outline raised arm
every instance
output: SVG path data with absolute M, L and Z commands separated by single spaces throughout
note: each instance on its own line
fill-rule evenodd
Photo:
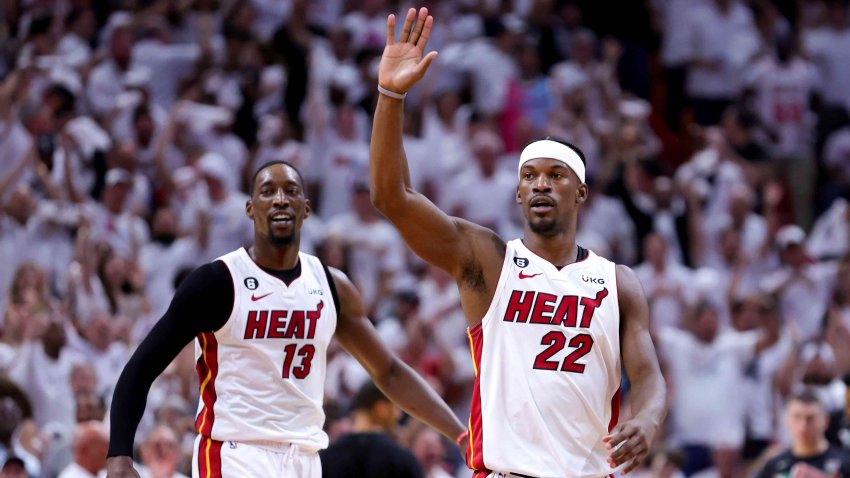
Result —
M 461 219 L 450 217 L 423 196 L 412 189 L 402 140 L 403 124 L 403 100 L 381 93 L 378 98 L 372 131 L 370 158 L 370 187 L 373 205 L 394 224 L 410 248 L 424 260 L 445 270 L 457 278 L 461 275 L 463 264 L 468 264 L 473 255 L 472 242 L 468 233 L 479 229 Z M 415 9 L 408 10 L 399 42 L 395 41 L 395 17 L 390 15 L 387 22 L 387 41 L 379 69 L 379 86 L 393 93 L 404 94 L 421 79 L 437 52 L 432 52 L 423 57 L 433 19 L 423 7 L 417 16 Z
M 340 302 L 340 312 L 335 336 L 339 344 L 362 364 L 380 390 L 391 400 L 410 415 L 430 426 L 448 438 L 455 440 L 464 432 L 465 428 L 445 403 L 427 383 L 408 366 L 397 357 L 382 343 L 370 321 L 365 315 L 364 307 L 358 291 L 344 273 L 335 269 L 330 269 Z
M 608 459 L 612 467 L 627 463 L 623 471 L 624 475 L 639 466 L 648 453 L 653 438 L 665 416 L 666 392 L 665 382 L 661 373 L 655 349 L 650 336 L 649 323 L 649 309 L 641 284 L 633 271 L 625 266 L 617 265 L 616 275 L 621 321 L 621 349 L 622 358 L 631 386 L 631 400 L 632 418 L 616 426 L 608 436 L 603 439 L 612 451 Z

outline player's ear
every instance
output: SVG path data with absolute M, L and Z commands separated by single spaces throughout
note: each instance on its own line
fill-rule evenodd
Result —
M 522 202 L 520 194 L 520 189 L 518 184 L 516 190 L 516 195 L 515 199 L 517 204 L 521 204 Z
M 246 216 L 253 220 L 254 218 L 253 211 L 253 207 L 252 200 L 248 199 L 246 202 L 245 210 Z
M 586 184 L 581 184 L 577 189 L 576 200 L 576 204 L 580 204 L 586 201 L 589 192 L 588 188 Z
M 310 216 L 311 212 L 311 204 L 309 199 L 305 199 L 305 205 L 304 210 L 305 212 L 304 217 L 305 219 Z

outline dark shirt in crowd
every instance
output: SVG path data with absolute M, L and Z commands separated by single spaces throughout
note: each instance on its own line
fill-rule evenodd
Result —
M 410 450 L 403 448 L 397 444 L 387 435 L 380 433 L 352 433 L 341 437 L 334 442 L 325 450 L 320 453 L 323 478 L 423 478 L 424 474 L 419 463 Z
M 827 450 L 821 454 L 805 458 L 794 456 L 790 449 L 768 461 L 763 469 L 757 476 L 759 478 L 790 478 L 793 466 L 799 463 L 804 463 L 817 469 L 825 473 L 831 477 L 836 476 L 840 478 L 850 478 L 850 452 L 830 445 Z

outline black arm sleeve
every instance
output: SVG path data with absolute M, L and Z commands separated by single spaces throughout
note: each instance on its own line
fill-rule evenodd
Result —
M 201 332 L 212 332 L 222 327 L 227 321 L 232 311 L 235 295 L 229 270 L 223 262 L 216 261 L 197 268 L 180 285 L 173 298 L 168 310 L 138 347 L 124 368 L 117 382 L 111 403 L 110 420 L 110 440 L 108 456 L 132 456 L 135 433 L 144 411 L 149 390 L 153 382 L 189 342 Z

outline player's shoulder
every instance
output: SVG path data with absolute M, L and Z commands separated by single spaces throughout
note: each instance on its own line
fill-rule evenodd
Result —
M 489 228 L 459 217 L 452 217 L 455 226 L 459 232 L 470 240 L 475 252 L 487 252 L 494 251 L 503 257 L 506 249 L 506 242 L 496 232 Z M 486 247 L 486 249 L 478 249 L 481 247 Z

